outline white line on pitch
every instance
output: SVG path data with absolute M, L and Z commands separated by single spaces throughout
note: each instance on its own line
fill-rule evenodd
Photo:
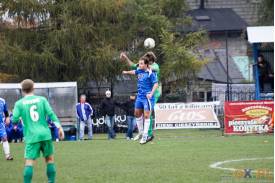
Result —
M 262 158 L 248 158 L 244 159 L 246 158 L 243 159 L 231 160 L 222 161 L 213 163 L 214 164 L 209 165 L 210 168 L 218 169 L 231 171 L 235 171 L 238 169 L 233 168 L 231 168 L 219 167 L 223 164 L 234 162 L 247 161 L 263 160 L 264 159 L 274 159 L 274 157 L 266 157 Z

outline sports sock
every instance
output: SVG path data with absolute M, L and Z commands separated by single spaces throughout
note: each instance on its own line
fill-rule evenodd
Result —
M 144 129 L 143 136 L 147 137 L 148 135 L 149 128 L 150 124 L 150 119 L 145 119 L 144 122 Z
M 8 141 L 4 141 L 6 142 L 3 142 L 3 148 L 6 159 L 10 154 L 10 149 Z
M 56 169 L 55 164 L 53 163 L 48 163 L 47 166 L 47 171 L 48 183 L 55 183 Z
M 143 116 L 142 116 L 138 118 L 136 118 L 137 127 L 138 127 L 139 134 L 142 134 L 143 132 Z
M 25 166 L 24 171 L 24 183 L 31 183 L 33 172 L 33 166 Z

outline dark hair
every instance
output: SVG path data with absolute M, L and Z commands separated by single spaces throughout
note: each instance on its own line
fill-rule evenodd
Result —
M 263 54 L 260 54 L 259 53 L 258 58 L 262 58 L 262 62 L 265 62 L 265 59 Z
M 138 94 L 136 92 L 132 92 L 131 94 L 130 92 L 130 96 L 136 96 Z
M 144 56 L 143 57 L 142 56 L 140 60 L 143 60 L 144 62 L 144 64 L 149 65 L 149 58 Z
M 148 61 L 155 62 L 157 58 L 154 53 L 150 51 L 151 52 L 147 52 L 143 57 L 146 57 L 150 60 Z
M 30 79 L 26 79 L 21 82 L 22 91 L 25 93 L 27 93 L 27 94 L 32 92 L 34 88 L 34 82 Z
M 262 57 L 260 58 L 264 59 L 264 55 L 263 54 L 259 54 L 258 57 Z

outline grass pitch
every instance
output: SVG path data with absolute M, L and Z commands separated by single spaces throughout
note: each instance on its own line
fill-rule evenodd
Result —
M 210 164 L 220 161 L 249 158 L 274 157 L 274 139 L 273 135 L 244 136 L 231 136 L 225 137 L 221 136 L 221 131 L 217 130 L 159 130 L 154 132 L 156 137 L 153 142 L 145 145 L 141 145 L 137 142 L 125 140 L 124 135 L 119 133 L 116 140 L 107 140 L 107 134 L 94 134 L 94 140 L 88 141 L 67 141 L 55 143 L 55 158 L 57 169 L 57 183 L 124 183 L 145 183 L 172 182 L 187 183 L 196 182 L 200 183 L 233 182 L 240 182 L 234 172 L 223 170 L 209 168 Z M 24 154 L 24 144 L 19 143 L 15 144 L 11 144 L 11 151 L 15 159 L 11 162 L 6 161 L 2 151 L 0 154 L 0 183 L 16 183 L 23 182 Z M 266 169 L 274 171 L 273 160 L 259 160 L 253 161 L 234 162 L 222 165 L 222 167 L 238 168 Z M 34 167 L 33 183 L 42 183 L 47 182 L 44 159 L 40 158 Z M 258 182 L 265 178 L 269 182 L 274 182 L 270 178 L 253 176 L 254 177 L 243 181 L 253 181 Z M 223 177 L 227 177 L 226 181 Z

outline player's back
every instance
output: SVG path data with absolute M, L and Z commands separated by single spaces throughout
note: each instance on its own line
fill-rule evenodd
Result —
M 46 140 L 50 140 L 51 139 L 51 135 L 46 118 L 49 112 L 48 102 L 45 97 L 30 95 L 31 96 L 26 96 L 18 101 L 16 102 L 13 114 L 13 119 L 17 122 L 21 116 L 23 123 L 24 126 L 23 131 L 26 144 L 27 143 L 33 143 Z

